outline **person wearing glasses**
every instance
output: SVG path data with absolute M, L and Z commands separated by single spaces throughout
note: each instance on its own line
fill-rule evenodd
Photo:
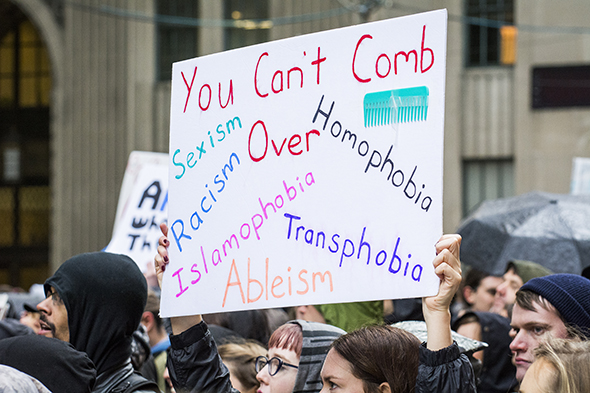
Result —
M 258 357 L 256 361 L 257 380 L 261 383 L 257 393 L 268 393 L 319 392 L 322 388 L 322 384 L 320 374 L 323 363 L 331 343 L 346 332 L 339 328 L 322 323 L 298 320 L 288 322 L 274 331 L 269 340 L 268 349 L 268 357 Z
M 402 391 L 396 379 L 391 380 L 381 375 L 362 374 L 358 373 L 360 355 L 368 356 L 368 364 L 375 365 L 380 360 L 365 351 L 362 346 L 353 346 L 353 356 L 346 358 L 335 348 L 329 349 L 331 344 L 339 337 L 348 337 L 343 330 L 327 324 L 297 320 L 284 324 L 273 333 L 269 341 L 269 357 L 258 357 L 255 365 L 260 386 L 257 393 L 311 393 L 328 392 L 337 387 L 339 392 L 392 393 Z M 461 239 L 460 235 L 444 235 L 436 245 L 436 256 L 433 262 L 435 272 L 440 278 L 438 295 L 423 299 L 423 310 L 427 328 L 428 342 L 410 349 L 410 356 L 419 360 L 418 365 L 410 362 L 401 362 L 406 380 L 415 383 L 416 392 L 441 392 L 476 393 L 473 370 L 469 361 L 452 339 L 450 323 L 451 317 L 449 307 L 461 281 L 459 251 Z M 231 385 L 228 370 L 219 357 L 215 343 L 205 323 L 199 315 L 170 318 L 172 330 L 168 367 L 171 378 L 177 391 L 186 392 L 237 392 Z M 168 227 L 162 223 L 161 228 L 164 235 L 159 240 L 158 254 L 153 258 L 160 286 L 164 270 L 169 262 L 167 248 L 170 243 L 166 236 Z M 396 346 L 389 349 L 393 352 L 404 352 L 406 347 Z M 378 384 L 368 390 L 363 387 L 369 382 Z M 393 368 L 396 364 L 380 364 L 381 368 Z M 394 370 L 393 375 L 400 374 L 400 370 Z M 395 328 L 390 334 L 397 335 Z

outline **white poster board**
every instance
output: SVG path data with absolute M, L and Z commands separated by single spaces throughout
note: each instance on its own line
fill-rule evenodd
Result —
M 104 251 L 128 255 L 135 261 L 143 272 L 153 265 L 153 258 L 157 251 L 158 239 L 162 234 L 158 225 L 167 220 L 168 190 L 168 155 L 164 153 L 142 152 L 135 152 L 131 153 L 123 180 L 112 239 Z
M 434 246 L 442 230 L 442 181 L 447 12 L 442 10 L 282 40 L 174 63 L 172 81 L 169 190 L 170 263 L 164 275 L 161 311 L 163 317 L 236 310 L 426 296 L 436 294 L 439 281 L 433 271 Z

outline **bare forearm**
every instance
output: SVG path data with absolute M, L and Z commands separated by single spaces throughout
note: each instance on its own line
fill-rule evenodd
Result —
M 453 343 L 450 324 L 451 320 L 451 315 L 449 311 L 435 311 L 437 312 L 428 311 L 426 307 L 423 307 L 423 310 L 427 328 L 427 350 L 436 351 L 448 347 Z
M 202 319 L 201 315 L 190 315 L 192 316 L 172 317 L 170 319 L 173 335 L 177 335 L 200 323 Z

